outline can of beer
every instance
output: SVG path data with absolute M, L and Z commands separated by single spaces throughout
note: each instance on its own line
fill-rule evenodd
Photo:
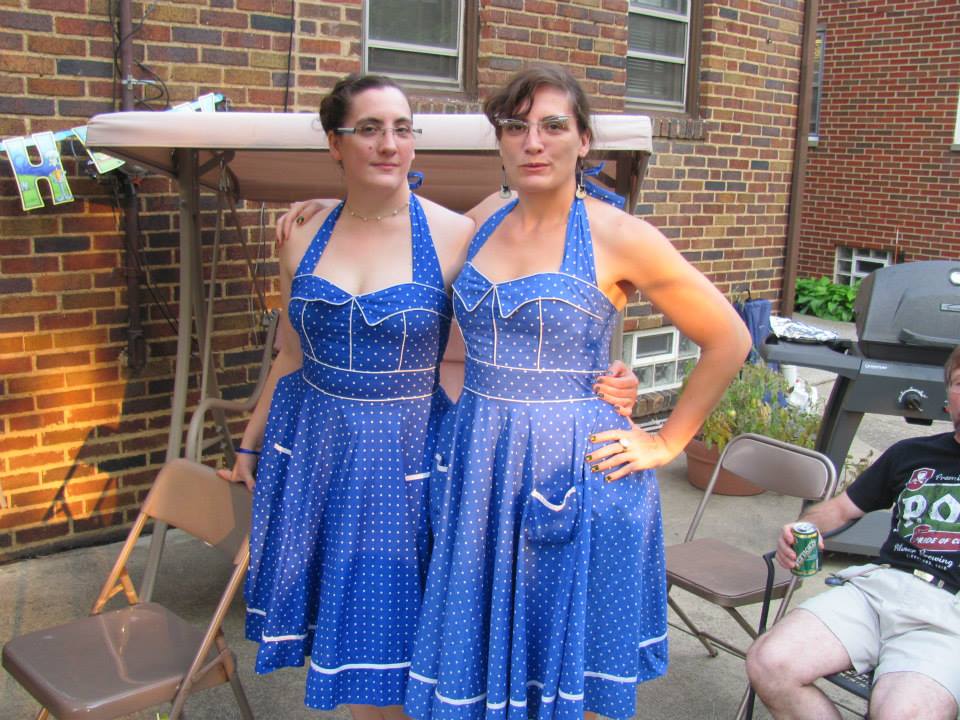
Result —
M 819 547 L 818 549 L 819 532 L 814 524 L 806 522 L 798 522 L 791 527 L 794 539 L 793 548 L 797 557 L 796 565 L 792 570 L 793 574 L 800 576 L 813 576 L 821 569 Z

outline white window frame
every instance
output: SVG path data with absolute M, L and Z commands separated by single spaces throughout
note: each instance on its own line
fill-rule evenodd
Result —
M 879 268 L 873 268 L 868 270 L 860 269 L 859 264 L 862 260 L 872 263 L 880 263 L 885 268 L 893 263 L 893 254 L 891 250 L 858 248 L 843 246 L 838 246 L 835 252 L 834 273 L 833 277 L 836 284 L 851 286 Z M 849 270 L 841 268 L 841 263 L 850 262 Z
M 677 366 L 674 375 L 674 381 L 660 384 L 655 383 L 655 369 L 653 383 L 650 387 L 639 387 L 637 393 L 641 395 L 674 389 L 681 387 L 684 380 L 683 368 L 687 361 L 699 359 L 701 349 L 695 344 L 691 342 L 696 351 L 692 353 L 687 352 L 680 354 L 680 347 L 681 333 L 674 327 L 670 325 L 661 327 L 624 333 L 624 346 L 629 345 L 629 351 L 624 353 L 623 361 L 634 371 L 639 368 L 654 367 L 668 363 L 673 363 Z M 661 335 L 669 336 L 669 349 L 665 352 L 640 358 L 636 358 L 636 346 L 637 338 L 656 336 Z
M 818 88 L 817 99 L 815 104 L 812 103 L 811 112 L 811 127 L 808 136 L 808 141 L 811 146 L 815 146 L 819 143 L 820 135 L 820 111 L 822 106 L 823 96 L 823 76 L 825 60 L 826 42 L 826 31 L 823 27 L 816 30 L 816 37 L 820 44 L 820 51 L 819 62 L 815 62 L 814 73 L 812 81 L 812 88 Z
M 686 14 L 635 6 L 632 2 L 628 3 L 628 25 L 630 15 L 638 15 L 685 23 L 685 55 L 683 59 L 630 49 L 628 40 L 627 58 L 643 59 L 674 64 L 682 65 L 684 70 L 683 75 L 682 98 L 678 101 L 664 101 L 650 98 L 626 96 L 627 102 L 648 106 L 681 111 L 686 110 L 689 93 L 691 50 L 691 36 L 692 14 L 694 10 L 695 0 L 687 0 L 687 10 Z
M 960 92 L 958 92 L 958 100 L 955 127 L 953 141 L 951 148 L 954 151 L 960 151 Z
M 464 88 L 464 54 L 465 40 L 464 33 L 467 8 L 467 0 L 457 0 L 459 4 L 459 20 L 457 30 L 457 47 L 453 49 L 419 44 L 369 39 L 370 18 L 369 17 L 371 2 L 363 2 L 363 44 L 362 59 L 364 72 L 369 72 L 368 67 L 369 49 L 375 49 L 433 55 L 457 58 L 457 76 L 454 81 L 446 77 L 434 77 L 396 72 L 382 73 L 409 85 L 459 90 Z

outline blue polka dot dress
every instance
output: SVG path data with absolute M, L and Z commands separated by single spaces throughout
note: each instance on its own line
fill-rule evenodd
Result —
M 501 283 L 490 282 L 470 261 L 515 203 L 492 215 L 473 240 L 465 267 L 454 285 L 454 308 L 467 348 L 465 390 L 442 429 L 433 490 L 443 489 L 435 514 L 439 521 L 404 708 L 416 720 L 539 719 L 581 720 L 585 710 L 616 718 L 634 715 L 636 683 L 664 674 L 667 665 L 666 590 L 659 491 L 653 471 L 644 471 L 609 484 L 584 461 L 593 446 L 588 439 L 593 432 L 628 426 L 625 420 L 592 392 L 592 384 L 607 366 L 616 310 L 597 286 L 590 230 L 583 202 L 576 198 L 570 211 L 562 268 Z
M 330 709 L 342 703 L 393 705 L 402 703 L 428 560 L 428 484 L 439 420 L 450 404 L 436 384 L 441 349 L 445 346 L 451 312 L 435 250 L 420 203 L 411 195 L 409 212 L 412 232 L 413 281 L 355 296 L 313 273 L 341 213 L 342 204 L 332 211 L 305 252 L 292 283 L 288 319 L 301 338 L 303 368 L 279 380 L 274 393 L 257 474 L 251 542 L 251 563 L 245 588 L 248 638 L 260 643 L 256 663 L 257 673 L 309 662 L 305 703 L 313 708 Z

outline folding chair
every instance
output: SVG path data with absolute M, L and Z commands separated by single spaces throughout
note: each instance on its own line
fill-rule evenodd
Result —
M 818 452 L 756 434 L 743 434 L 732 439 L 724 449 L 691 522 L 683 543 L 666 547 L 668 603 L 688 629 L 704 646 L 711 656 L 717 656 L 717 647 L 741 658 L 745 658 L 745 650 L 698 627 L 669 593 L 676 586 L 724 609 L 753 640 L 758 633 L 737 609 L 761 602 L 764 598 L 767 575 L 766 565 L 762 557 L 715 538 L 695 538 L 720 470 L 733 472 L 754 484 L 774 492 L 811 501 L 821 501 L 833 495 L 837 481 L 836 471 L 830 459 Z M 776 618 L 785 612 L 799 579 L 788 571 L 776 568 L 770 597 L 782 599 Z
M 209 468 L 181 458 L 163 466 L 114 565 L 95 602 L 89 617 L 24 635 L 8 641 L 2 650 L 2 666 L 43 706 L 36 718 L 102 720 L 119 717 L 167 702 L 171 703 L 170 720 L 180 718 L 187 696 L 197 691 L 229 681 L 244 719 L 254 718 L 236 671 L 235 657 L 226 644 L 221 627 L 232 600 L 243 582 L 249 558 L 248 538 L 252 498 L 244 485 L 224 482 Z M 127 563 L 137 540 L 149 519 L 166 522 L 217 548 L 233 563 L 233 570 L 206 628 L 193 626 L 156 602 L 140 602 L 127 570 Z M 102 613 L 107 602 L 122 591 L 130 606 Z

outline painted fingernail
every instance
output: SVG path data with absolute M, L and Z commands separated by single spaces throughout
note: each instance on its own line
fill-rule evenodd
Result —
M 605 479 L 605 482 L 609 483 L 614 481 L 614 479 L 611 475 L 607 475 L 604 479 Z
M 592 454 L 588 454 L 587 456 L 586 454 L 585 460 L 588 462 L 592 461 L 593 457 Z
M 596 441 L 596 435 L 591 434 L 588 439 L 589 439 L 590 442 L 595 443 Z
M 591 469 L 592 472 L 599 472 L 599 465 L 593 465 Z
M 298 216 L 295 221 L 296 225 L 300 226 L 300 225 L 304 224 L 305 220 L 306 219 L 302 216 Z
M 596 393 L 598 398 L 602 399 L 603 397 L 604 399 L 604 394 L 601 392 L 597 392 L 599 393 Z

